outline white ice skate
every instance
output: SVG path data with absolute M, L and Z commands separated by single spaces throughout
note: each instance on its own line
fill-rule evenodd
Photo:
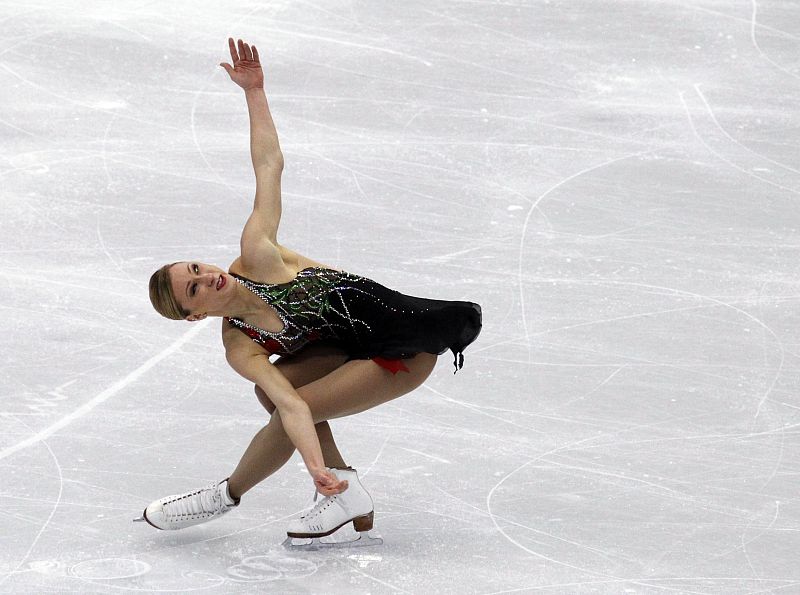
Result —
M 310 550 L 337 547 L 379 545 L 384 542 L 380 537 L 369 534 L 373 527 L 374 512 L 373 501 L 359 480 L 355 469 L 334 469 L 329 469 L 338 479 L 348 481 L 348 488 L 342 493 L 322 498 L 313 508 L 298 519 L 291 521 L 287 530 L 287 538 L 283 544 L 286 548 Z M 332 535 L 351 522 L 356 533 L 354 538 L 339 540 Z
M 228 492 L 228 480 L 226 479 L 218 483 L 212 484 L 202 489 L 178 495 L 169 496 L 155 501 L 146 507 L 141 518 L 135 519 L 135 522 L 145 521 L 157 529 L 168 530 L 176 530 L 203 523 L 223 515 L 239 504 L 239 500 L 233 501 Z

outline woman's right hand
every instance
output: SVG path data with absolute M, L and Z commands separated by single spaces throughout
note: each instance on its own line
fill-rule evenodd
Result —
M 263 88 L 263 72 L 260 64 L 258 52 L 255 46 L 251 46 L 238 39 L 238 50 L 233 38 L 229 38 L 229 47 L 233 65 L 226 63 L 220 63 L 220 66 L 224 68 L 234 82 L 245 90 L 256 88 Z
M 339 480 L 335 474 L 325 468 L 311 473 L 316 487 L 320 494 L 324 496 L 331 496 L 345 491 L 348 486 L 348 482 L 345 480 Z

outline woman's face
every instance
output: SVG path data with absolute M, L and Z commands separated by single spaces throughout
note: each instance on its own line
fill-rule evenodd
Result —
M 187 320 L 200 320 L 209 315 L 224 315 L 226 307 L 234 296 L 235 289 L 232 277 L 223 270 L 216 266 L 192 261 L 175 263 L 170 269 L 170 280 L 174 295 L 180 305 L 191 313 Z

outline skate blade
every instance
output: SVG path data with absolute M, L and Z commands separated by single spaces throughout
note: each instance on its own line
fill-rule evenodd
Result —
M 343 541 L 322 541 L 324 538 L 297 538 L 289 537 L 282 543 L 283 547 L 292 551 L 316 551 L 328 549 L 362 547 L 382 545 L 384 540 L 379 536 L 370 535 L 369 532 L 362 532 L 354 539 Z
M 146 518 L 145 520 L 144 516 L 140 516 L 140 517 L 132 519 L 132 522 L 136 523 L 137 522 L 146 522 Z

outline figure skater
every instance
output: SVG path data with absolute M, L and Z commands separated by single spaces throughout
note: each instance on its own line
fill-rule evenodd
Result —
M 227 361 L 236 372 L 255 384 L 255 395 L 271 415 L 270 422 L 255 435 L 230 477 L 205 488 L 157 500 L 145 508 L 142 519 L 158 529 L 181 529 L 219 517 L 239 505 L 241 496 L 280 468 L 297 448 L 322 499 L 307 513 L 289 524 L 288 537 L 317 538 L 331 534 L 350 522 L 362 534 L 373 527 L 373 501 L 358 479 L 356 470 L 347 466 L 334 441 L 328 420 L 359 413 L 413 391 L 430 375 L 438 356 L 448 349 L 454 353 L 456 372 L 463 364 L 463 351 L 481 332 L 481 310 L 477 303 L 435 300 L 403 295 L 364 277 L 320 264 L 280 244 L 277 235 L 281 212 L 281 178 L 284 160 L 263 87 L 263 75 L 256 46 L 228 39 L 232 63 L 219 64 L 245 93 L 250 121 L 250 149 L 256 180 L 255 204 L 241 235 L 240 253 L 227 270 L 192 260 L 165 265 L 151 276 L 149 288 L 152 305 L 162 316 L 177 320 L 199 321 L 213 315 L 222 318 L 222 335 Z M 271 354 L 281 356 L 273 363 L 268 359 Z

